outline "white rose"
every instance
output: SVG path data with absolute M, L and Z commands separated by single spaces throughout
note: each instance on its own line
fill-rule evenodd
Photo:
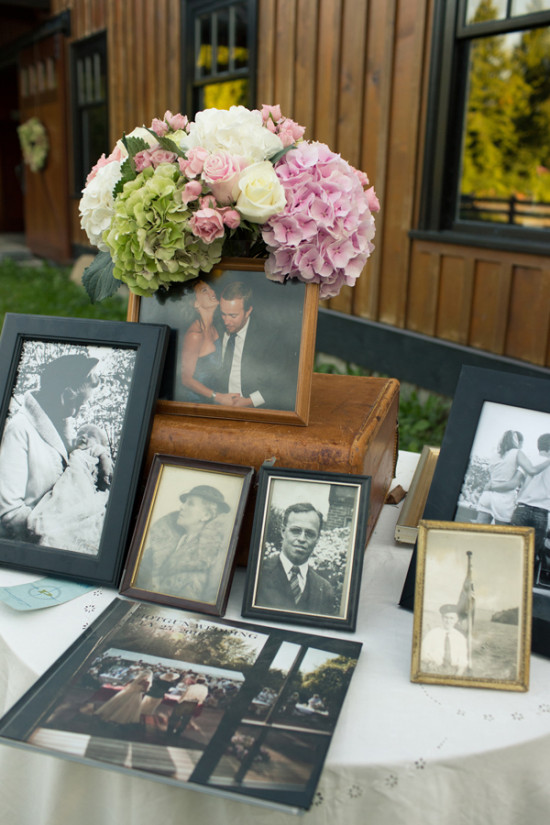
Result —
M 270 158 L 283 148 L 282 140 L 263 126 L 261 113 L 257 110 L 249 110 L 242 106 L 232 106 L 229 110 L 207 109 L 197 113 L 195 121 L 191 123 L 188 142 L 189 148 L 201 147 L 212 153 L 226 151 L 235 156 L 244 157 L 253 163 Z
M 102 240 L 103 231 L 110 228 L 112 218 L 114 214 L 114 201 L 112 193 L 115 186 L 121 176 L 120 168 L 121 164 L 117 161 L 112 161 L 99 169 L 95 176 L 83 190 L 79 206 L 79 211 L 81 218 L 81 227 L 86 232 L 91 244 L 104 251 L 109 249 Z
M 253 164 L 245 169 L 240 176 L 238 184 L 240 193 L 235 206 L 244 219 L 254 223 L 263 224 L 271 217 L 284 209 L 286 202 L 285 192 L 277 177 L 272 164 L 268 161 L 264 161 Z
M 158 139 L 154 136 L 144 127 L 136 127 L 133 131 L 126 135 L 126 137 L 134 137 L 141 138 L 151 147 L 157 147 L 159 144 Z M 124 157 L 128 157 L 128 153 L 121 139 L 119 139 L 116 144 L 116 145 L 121 151 Z

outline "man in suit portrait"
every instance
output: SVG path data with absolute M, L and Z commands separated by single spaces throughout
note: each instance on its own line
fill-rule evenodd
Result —
M 252 289 L 245 282 L 235 281 L 227 285 L 221 293 L 219 308 L 224 328 L 222 339 L 222 366 L 217 387 L 218 392 L 239 395 L 233 402 L 232 406 L 294 410 L 296 401 L 299 348 L 298 331 L 284 326 L 281 322 L 275 323 L 276 313 L 269 317 L 260 318 L 254 308 Z
M 328 581 L 313 569 L 310 560 L 319 539 L 323 523 L 323 516 L 312 504 L 303 502 L 290 505 L 284 512 L 283 520 L 280 553 L 265 559 L 260 568 L 258 587 L 255 603 L 259 606 L 307 613 L 333 616 L 338 614 L 334 588 Z

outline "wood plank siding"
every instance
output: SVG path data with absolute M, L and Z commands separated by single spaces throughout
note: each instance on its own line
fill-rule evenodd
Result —
M 322 141 L 369 175 L 383 207 L 377 218 L 376 248 L 354 290 L 348 288 L 325 306 L 361 318 L 543 366 L 550 366 L 550 258 L 411 239 L 410 232 L 415 229 L 420 195 L 433 0 L 258 0 L 256 103 L 279 103 L 284 113 L 306 126 L 306 138 Z M 71 43 L 100 31 L 107 30 L 110 130 L 112 144 L 125 132 L 169 110 L 182 111 L 181 0 L 51 0 L 52 15 L 71 10 Z M 79 227 L 77 198 L 70 200 L 70 231 L 72 244 L 86 244 L 86 239 Z

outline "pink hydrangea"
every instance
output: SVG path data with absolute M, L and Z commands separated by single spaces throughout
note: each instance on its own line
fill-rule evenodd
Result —
M 320 298 L 329 298 L 337 295 L 343 285 L 354 285 L 373 249 L 372 239 L 375 231 L 373 212 L 380 207 L 373 189 L 365 191 L 364 183 L 369 181 L 363 173 L 358 174 L 356 170 L 324 144 L 303 142 L 288 152 L 274 168 L 285 192 L 286 208 L 266 222 L 262 229 L 262 236 L 269 253 L 265 269 L 269 279 L 280 281 L 290 277 L 309 283 L 320 283 Z

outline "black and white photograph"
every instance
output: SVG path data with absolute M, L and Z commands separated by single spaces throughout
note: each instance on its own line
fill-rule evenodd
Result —
M 121 585 L 121 593 L 220 615 L 226 605 L 234 558 L 246 500 L 253 472 L 252 468 L 156 454 L 154 458 Z
M 418 563 L 414 615 L 412 681 L 518 690 L 528 690 L 531 617 L 533 534 L 532 528 L 421 521 L 419 525 L 418 548 Z
M 98 553 L 136 356 L 133 350 L 32 340 L 23 342 L 16 379 L 0 444 L 0 524 L 3 536 L 72 552 L 93 555 Z
M 105 575 L 112 581 L 119 568 L 131 507 L 156 398 L 168 332 L 167 328 L 155 325 L 139 330 L 127 323 L 27 316 L 7 315 L 0 344 L 3 359 L 1 385 L 3 391 L 0 450 L 0 559 L 8 564 L 94 580 Z
M 353 629 L 355 625 L 366 530 L 370 477 L 288 470 L 263 467 L 261 471 L 242 615 L 251 616 L 272 614 L 289 621 Z
M 550 503 L 550 414 L 486 401 L 483 406 L 470 455 L 470 459 L 459 498 L 455 520 L 462 522 L 532 526 L 535 530 L 535 585 L 550 589 L 550 544 L 549 525 Z
M 317 287 L 291 280 L 283 284 L 267 280 L 261 265 L 249 259 L 230 266 L 223 263 L 196 279 L 159 291 L 149 298 L 130 295 L 128 317 L 130 321 L 156 322 L 162 319 L 170 325 L 171 337 L 161 392 L 160 410 L 172 413 L 197 414 L 206 416 L 306 423 L 309 402 L 317 312 Z
M 69 651 L 61 657 L 0 722 L 0 737 L 4 743 L 17 743 L 55 755 L 122 770 L 182 787 L 201 788 L 257 800 L 286 812 L 300 812 L 311 805 L 324 761 L 362 646 L 357 642 L 215 619 L 167 607 L 116 599 Z

